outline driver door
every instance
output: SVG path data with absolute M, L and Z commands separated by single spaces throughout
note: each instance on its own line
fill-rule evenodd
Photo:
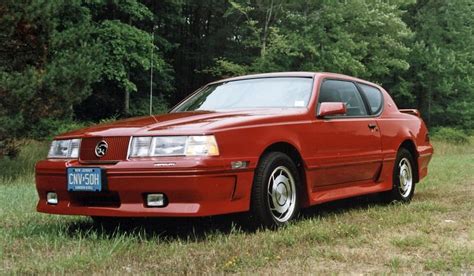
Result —
M 354 182 L 367 181 L 374 181 L 382 164 L 381 137 L 375 118 L 369 115 L 368 108 L 355 84 L 351 81 L 327 79 L 322 81 L 319 91 L 318 106 L 322 102 L 342 102 L 346 104 L 347 111 L 345 115 L 330 116 L 323 118 L 316 118 L 310 131 L 311 138 L 313 142 L 311 151 L 314 183 L 312 183 L 313 188 L 339 184 L 345 184 L 349 185 Z

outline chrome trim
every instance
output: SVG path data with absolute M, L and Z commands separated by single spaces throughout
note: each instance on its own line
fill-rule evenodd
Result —
M 96 157 L 100 158 L 104 157 L 107 153 L 109 145 L 108 144 L 105 140 L 100 140 L 96 145 L 94 149 L 94 153 L 96 156 Z M 98 152 L 101 146 L 105 146 L 105 150 L 104 148 L 103 152 Z

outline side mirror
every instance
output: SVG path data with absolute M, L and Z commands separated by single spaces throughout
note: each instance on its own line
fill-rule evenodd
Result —
M 317 116 L 320 117 L 324 117 L 334 115 L 345 115 L 347 110 L 346 108 L 346 104 L 342 102 L 323 102 L 321 103 L 320 103 Z

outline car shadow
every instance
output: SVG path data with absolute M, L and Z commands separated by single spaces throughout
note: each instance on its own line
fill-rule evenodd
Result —
M 380 194 L 371 194 L 355 197 L 349 198 L 333 201 L 317 205 L 304 209 L 301 212 L 300 219 L 305 219 L 313 217 L 318 217 L 322 218 L 338 214 L 340 214 L 359 209 L 363 210 L 368 209 L 374 206 L 383 206 L 391 204 L 384 200 Z
M 67 226 L 67 233 L 71 236 L 82 235 L 85 233 L 97 233 L 103 237 L 111 239 L 122 235 L 139 237 L 141 239 L 157 239 L 170 242 L 178 240 L 189 241 L 204 241 L 218 234 L 245 233 L 254 233 L 259 229 L 246 223 L 247 213 L 236 214 L 197 218 L 143 218 L 125 219 L 117 218 L 109 219 L 99 222 L 90 219 L 73 222 Z M 359 209 L 367 209 L 376 205 L 380 206 L 387 205 L 378 195 L 369 195 L 339 200 L 314 206 L 301 210 L 300 215 L 294 223 L 311 218 L 322 218 L 339 214 Z
M 164 241 L 184 240 L 187 241 L 203 241 L 209 239 L 210 236 L 218 234 L 229 234 L 233 232 L 252 232 L 253 230 L 248 227 L 243 227 L 241 222 L 246 214 L 234 214 L 230 215 L 226 215 L 197 218 L 112 218 L 101 221 L 96 221 L 89 219 L 73 222 L 67 227 L 67 233 L 71 236 L 80 235 L 84 233 L 95 233 L 103 237 L 110 238 L 115 238 L 122 235 L 129 236 L 133 236 L 148 240 L 153 239 L 158 239 Z

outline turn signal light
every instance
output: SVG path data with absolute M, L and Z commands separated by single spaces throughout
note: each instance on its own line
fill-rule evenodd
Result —
M 235 161 L 231 162 L 231 168 L 234 169 L 244 169 L 248 167 L 249 163 L 249 161 Z

